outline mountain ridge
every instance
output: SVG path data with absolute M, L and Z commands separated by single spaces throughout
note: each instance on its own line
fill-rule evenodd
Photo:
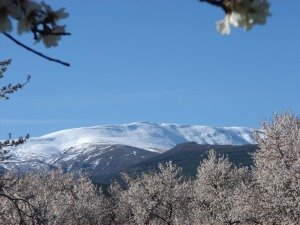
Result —
M 89 171 L 99 167 L 104 172 L 107 168 L 114 169 L 109 165 L 118 164 L 115 160 L 117 158 L 122 161 L 125 167 L 126 160 L 132 164 L 138 163 L 140 161 L 158 154 L 164 153 L 179 144 L 190 142 L 194 142 L 198 144 L 215 145 L 240 145 L 255 144 L 253 137 L 253 129 L 244 127 L 217 127 L 194 125 L 186 125 L 144 122 L 136 122 L 132 123 L 117 125 L 102 125 L 69 129 L 59 131 L 41 136 L 42 137 L 31 138 L 24 144 L 10 149 L 11 158 L 4 163 L 1 161 L 0 166 L 8 169 L 15 168 L 22 170 L 33 169 L 45 169 L 54 167 L 60 165 L 64 165 L 67 171 L 81 170 L 81 167 Z
M 252 128 L 242 127 L 217 127 L 197 125 L 187 125 L 145 122 L 143 121 L 126 124 L 116 125 L 101 125 L 68 129 L 55 132 L 38 137 L 32 138 L 28 141 L 45 142 L 50 142 L 56 140 L 56 145 L 60 145 L 62 149 L 66 149 L 70 147 L 84 143 L 89 143 L 93 142 L 97 143 L 120 144 L 146 149 L 152 151 L 162 152 L 171 148 L 181 143 L 188 142 L 196 142 L 199 144 L 229 144 L 233 145 L 248 144 L 255 144 L 252 134 L 253 130 Z M 67 144 L 71 141 L 71 145 Z

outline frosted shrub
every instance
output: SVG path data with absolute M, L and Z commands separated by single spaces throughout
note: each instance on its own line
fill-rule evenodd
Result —
M 46 224 L 103 224 L 107 216 L 106 202 L 105 198 L 101 191 L 97 191 L 94 185 L 84 176 L 75 177 L 71 174 L 65 174 L 61 171 L 55 171 L 45 174 L 31 174 L 21 178 L 12 180 L 10 175 L 7 179 L 11 179 L 10 186 L 10 197 L 18 199 L 25 199 L 24 203 L 21 201 L 17 201 L 19 207 L 22 211 L 22 217 L 17 213 L 19 213 L 9 199 L 3 198 L 0 203 L 1 209 L 5 209 L 0 217 L 0 224 L 6 224 L 1 221 L 16 221 L 11 224 L 17 224 L 23 219 L 28 224 L 37 224 L 39 221 Z M 28 205 L 32 206 L 31 209 Z
M 113 194 L 118 197 L 116 211 L 116 221 L 123 224 L 190 224 L 189 219 L 189 207 L 191 200 L 191 184 L 182 180 L 181 171 L 178 167 L 170 162 L 165 164 L 159 164 L 159 172 L 144 173 L 138 178 L 134 179 L 125 174 L 124 175 L 125 180 L 128 187 L 124 190 L 114 184 L 113 189 Z
M 273 121 L 262 123 L 262 131 L 256 133 L 255 137 L 259 147 L 258 151 L 254 155 L 254 164 L 255 162 L 254 177 L 259 187 L 260 195 L 259 208 L 263 209 L 260 212 L 259 217 L 264 223 L 273 224 L 299 224 L 300 218 L 300 121 L 297 117 L 290 113 L 283 114 L 276 114 Z
M 228 224 L 235 222 L 232 212 L 234 210 L 233 205 L 235 189 L 240 185 L 247 180 L 249 174 L 247 169 L 245 168 L 238 169 L 229 162 L 228 158 L 222 157 L 217 157 L 216 152 L 212 150 L 210 150 L 208 159 L 204 160 L 198 169 L 197 177 L 194 183 L 194 201 L 193 214 L 194 224 Z

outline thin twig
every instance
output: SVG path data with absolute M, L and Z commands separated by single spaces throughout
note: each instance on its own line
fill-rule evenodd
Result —
M 209 4 L 213 5 L 217 7 L 219 7 L 223 9 L 225 13 L 229 13 L 230 11 L 224 4 L 224 0 L 198 0 L 201 2 L 205 2 Z
M 69 67 L 70 65 L 69 63 L 65 62 L 62 61 L 54 58 L 49 57 L 29 47 L 17 40 L 9 34 L 5 32 L 2 32 L 5 36 L 14 42 L 18 45 L 22 47 L 31 52 L 32 52 L 37 55 L 50 61 L 52 61 Z

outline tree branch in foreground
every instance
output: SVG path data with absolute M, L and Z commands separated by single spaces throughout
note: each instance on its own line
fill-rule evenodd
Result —
M 52 61 L 69 67 L 70 65 L 69 63 L 53 58 L 47 56 L 27 46 L 19 41 L 9 34 L 5 32 L 2 32 L 4 35 L 18 45 L 35 54 L 50 61 Z
M 224 1 L 225 0 L 198 0 L 201 2 L 205 2 L 209 4 L 214 5 L 214 6 L 222 8 L 225 12 L 226 14 L 231 11 L 225 6 Z

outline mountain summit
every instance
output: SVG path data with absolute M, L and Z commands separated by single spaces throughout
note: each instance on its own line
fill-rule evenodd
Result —
M 49 153 L 88 143 L 101 144 L 118 144 L 131 146 L 157 152 L 163 152 L 181 143 L 188 142 L 195 142 L 199 144 L 222 145 L 233 145 L 254 144 L 253 135 L 252 137 L 253 130 L 249 128 L 239 127 L 216 127 L 193 125 L 161 124 L 146 122 L 134 122 L 134 123 L 119 125 L 106 125 L 69 129 L 56 132 L 36 138 L 31 138 L 26 144 L 21 147 L 22 149 L 30 147 L 30 149 L 37 148 L 47 150 Z
M 69 129 L 52 133 L 39 137 L 29 139 L 26 143 L 10 150 L 11 156 L 9 164 L 5 163 L 4 167 L 9 168 L 16 164 L 21 171 L 29 165 L 30 167 L 53 166 L 64 163 L 68 169 L 81 166 L 86 167 L 95 167 L 106 164 L 106 166 L 119 163 L 113 161 L 116 157 L 116 153 L 124 161 L 128 160 L 133 163 L 152 156 L 156 154 L 165 152 L 179 144 L 187 142 L 195 142 L 199 144 L 220 145 L 236 145 L 255 144 L 253 137 L 253 130 L 249 128 L 239 127 L 216 127 L 193 125 L 163 124 L 144 122 L 134 122 L 134 123 L 119 125 L 106 125 Z

